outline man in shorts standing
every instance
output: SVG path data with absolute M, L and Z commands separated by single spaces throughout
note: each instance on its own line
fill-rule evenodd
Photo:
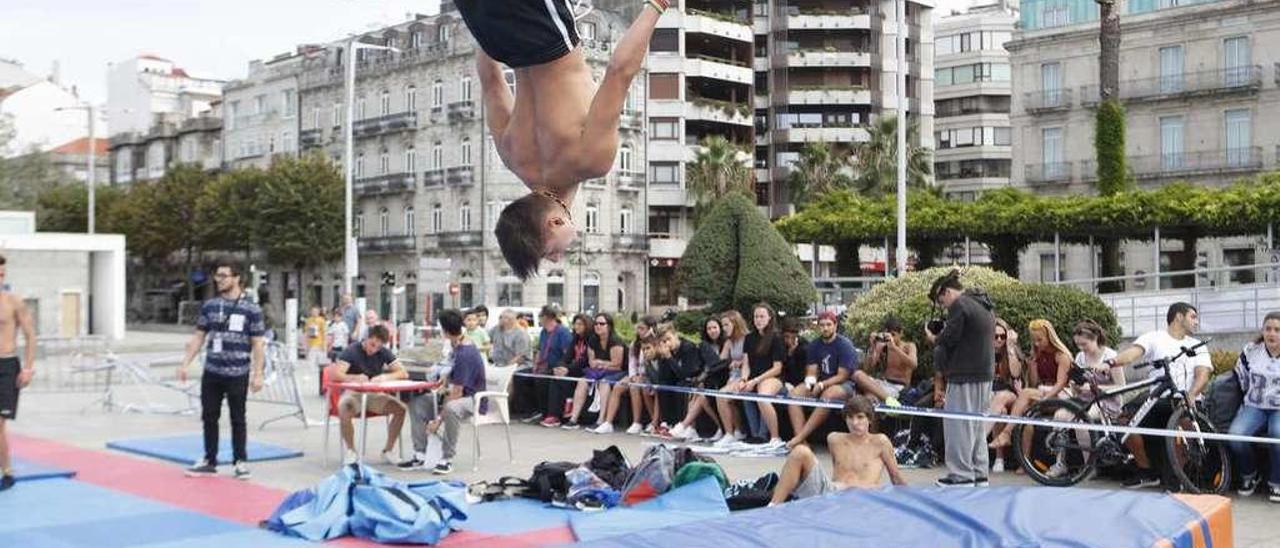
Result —
M 7 422 L 16 418 L 19 391 L 31 382 L 33 376 L 36 344 L 35 331 L 32 319 L 22 299 L 8 290 L 4 283 L 6 275 L 6 258 L 0 255 L 0 475 L 0 491 L 11 488 L 15 482 L 7 436 Z M 20 361 L 17 356 L 17 334 L 20 327 L 25 340 L 24 360 Z
M 874 431 L 875 417 L 873 404 L 866 397 L 855 395 L 846 402 L 843 413 L 849 433 L 832 432 L 827 439 L 832 459 L 834 480 L 825 471 L 808 445 L 799 445 L 792 449 L 781 471 L 779 481 L 774 490 L 770 506 L 782 503 L 793 497 L 798 499 L 822 495 L 850 488 L 874 489 L 881 485 L 886 471 L 893 485 L 905 487 L 906 483 L 899 470 L 893 446 L 888 437 Z

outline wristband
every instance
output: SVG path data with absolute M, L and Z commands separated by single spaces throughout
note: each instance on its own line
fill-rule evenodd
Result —
M 668 9 L 670 5 L 668 0 L 645 0 L 645 4 L 653 7 L 656 12 L 661 15 Z

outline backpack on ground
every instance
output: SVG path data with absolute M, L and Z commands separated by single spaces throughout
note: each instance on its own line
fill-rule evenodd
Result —
M 719 464 L 712 462 L 704 462 L 697 461 L 691 462 L 679 468 L 673 480 L 673 488 L 694 483 L 705 477 L 714 477 L 719 484 L 721 490 L 725 489 L 729 486 L 726 474 Z
M 649 500 L 667 491 L 671 488 L 675 473 L 675 457 L 671 449 L 665 445 L 659 444 L 649 448 L 638 464 L 633 468 L 622 490 L 622 502 L 626 505 L 632 505 Z
M 914 432 L 912 428 L 907 428 L 899 431 L 891 438 L 895 449 L 895 456 L 900 468 L 931 468 L 938 463 L 937 453 L 927 434 Z
M 724 491 L 727 505 L 731 511 L 737 511 L 763 507 L 767 506 L 772 497 L 773 491 L 779 481 L 779 475 L 773 471 L 754 479 L 743 480 L 730 484 Z
M 631 469 L 625 457 L 619 448 L 615 445 L 602 450 L 594 450 L 592 459 L 585 465 L 589 470 L 615 490 L 621 490 L 624 486 Z
M 527 498 L 537 499 L 544 502 L 563 501 L 568 496 L 569 486 L 565 473 L 579 466 L 579 464 L 565 461 L 544 461 L 534 467 L 533 472 L 528 481 L 528 486 L 520 495 Z

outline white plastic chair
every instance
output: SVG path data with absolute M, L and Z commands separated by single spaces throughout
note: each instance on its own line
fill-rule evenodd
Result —
M 480 425 L 502 423 L 504 426 L 510 461 L 514 462 L 514 455 L 509 425 L 508 391 L 516 366 L 500 367 L 485 366 L 486 386 L 496 387 L 496 390 L 473 393 L 473 405 L 476 412 L 472 414 L 473 434 L 473 471 L 478 470 L 480 458 Z M 488 400 L 487 412 L 483 415 L 479 413 L 482 398 Z

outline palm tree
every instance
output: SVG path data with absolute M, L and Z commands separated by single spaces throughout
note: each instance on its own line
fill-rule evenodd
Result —
M 734 192 L 743 192 L 754 196 L 752 185 L 753 179 L 749 164 L 749 156 L 737 146 L 719 134 L 703 138 L 694 161 L 687 166 L 687 188 L 695 200 L 695 220 L 706 207 L 719 198 Z
M 896 135 L 898 124 L 896 117 L 884 116 L 874 123 L 869 131 L 870 135 L 869 140 L 855 145 L 853 166 L 855 166 L 854 185 L 862 193 L 877 197 L 896 188 L 897 166 L 897 154 Z M 929 178 L 932 172 L 930 152 L 918 144 L 918 127 L 913 123 L 908 130 L 907 143 L 907 187 L 912 188 L 925 188 L 929 186 Z
M 1096 113 L 1095 130 L 1095 163 L 1098 167 L 1098 176 L 1095 180 L 1095 187 L 1101 195 L 1112 195 L 1128 189 L 1132 185 L 1128 182 L 1124 155 L 1125 123 L 1123 111 L 1119 104 L 1119 52 L 1121 40 L 1120 19 L 1115 0 L 1096 0 L 1100 9 L 1099 106 Z M 1110 277 L 1122 274 L 1119 263 L 1120 242 L 1113 238 L 1102 238 L 1101 276 Z M 1098 286 L 1101 292 L 1110 292 L 1122 290 L 1119 282 L 1104 282 Z
M 816 198 L 835 190 L 852 186 L 852 179 L 846 171 L 850 166 L 848 153 L 844 149 L 835 147 L 824 141 L 807 143 L 800 152 L 799 161 L 793 165 L 789 181 L 792 194 L 792 200 L 798 207 Z

